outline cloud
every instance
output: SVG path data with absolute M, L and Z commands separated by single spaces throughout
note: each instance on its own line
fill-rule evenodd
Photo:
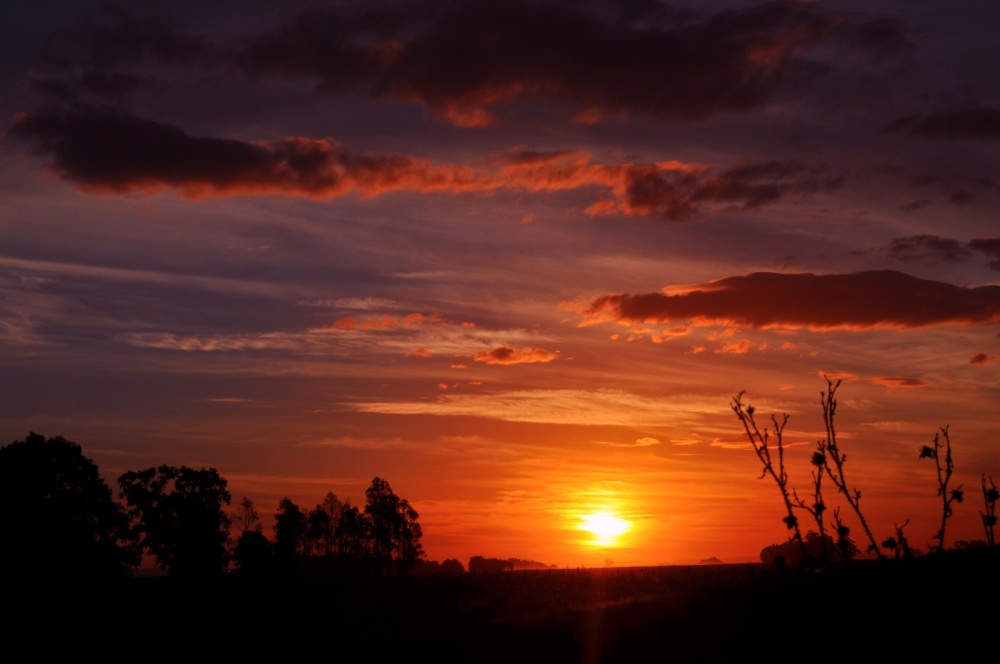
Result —
M 648 447 L 663 444 L 660 440 L 650 437 L 644 437 L 638 439 L 632 443 L 626 443 L 607 441 L 595 441 L 595 444 L 612 447 L 629 448 L 635 448 Z
M 921 379 L 901 377 L 880 377 L 871 379 L 870 382 L 892 388 L 919 388 L 926 387 L 929 383 Z
M 749 352 L 751 344 L 747 338 L 742 340 L 726 342 L 723 346 L 714 352 L 718 354 L 744 354 Z
M 932 265 L 947 263 L 956 263 L 970 259 L 974 251 L 984 254 L 991 259 L 988 264 L 991 269 L 1000 270 L 1000 237 L 983 237 L 967 242 L 931 235 L 918 235 L 893 239 L 885 249 L 891 257 L 904 263 L 921 263 Z
M 428 324 L 439 324 L 447 321 L 437 313 L 428 315 L 420 313 L 412 313 L 401 317 L 385 314 L 359 319 L 352 317 L 347 317 L 339 319 L 330 324 L 326 329 L 339 330 L 392 330 L 402 327 L 413 327 Z
M 483 362 L 487 364 L 501 364 L 505 365 L 527 363 L 546 363 L 557 359 L 559 353 L 541 349 L 537 349 L 525 346 L 520 351 L 505 345 L 491 350 L 482 350 L 476 353 L 473 359 L 478 362 Z
M 906 212 L 914 212 L 933 205 L 931 200 L 924 198 L 900 206 L 900 210 Z
M 966 260 L 971 257 L 972 253 L 966 244 L 953 239 L 930 235 L 918 235 L 893 239 L 887 249 L 890 256 L 904 263 L 926 263 L 932 265 L 942 263 L 956 263 Z
M 115 194 L 172 190 L 187 198 L 242 195 L 281 195 L 326 199 L 351 194 L 373 197 L 393 192 L 489 194 L 498 190 L 539 193 L 579 190 L 596 191 L 596 199 L 585 211 L 591 215 L 621 214 L 681 221 L 696 216 L 705 204 L 752 210 L 791 195 L 806 195 L 839 188 L 843 178 L 826 172 L 823 166 L 808 167 L 799 161 L 748 163 L 716 172 L 708 166 L 678 162 L 604 164 L 593 161 L 588 153 L 576 151 L 536 152 L 517 150 L 494 157 L 481 167 L 457 164 L 437 164 L 425 159 L 399 154 L 375 154 L 350 151 L 331 139 L 288 138 L 272 143 L 192 136 L 173 126 L 132 116 L 100 114 L 43 115 L 19 114 L 7 134 L 33 142 L 35 154 L 50 156 L 50 169 L 79 188 L 92 193 Z
M 965 288 L 941 282 L 926 280 L 893 271 L 871 271 L 848 274 L 807 274 L 753 273 L 696 285 L 667 287 L 660 293 L 602 295 L 585 304 L 563 302 L 562 308 L 578 310 L 582 317 L 581 325 L 605 322 L 625 324 L 688 321 L 698 325 L 744 326 L 757 328 L 861 329 L 879 328 L 906 329 L 948 324 L 979 325 L 1000 322 L 1000 286 Z
M 428 161 L 400 155 L 373 155 L 344 150 L 334 141 L 290 137 L 272 144 L 192 136 L 170 125 L 125 115 L 88 114 L 42 115 L 18 114 L 7 134 L 34 140 L 37 153 L 52 156 L 51 168 L 61 177 L 75 183 L 81 189 L 97 193 L 154 192 L 170 188 L 191 199 L 212 195 L 271 194 L 326 198 L 353 192 L 372 197 L 389 191 L 461 191 L 468 174 L 463 167 L 435 167 Z M 472 186 L 482 191 L 482 182 Z
M 978 238 L 969 242 L 969 247 L 984 254 L 990 258 L 989 268 L 1000 271 L 1000 237 L 989 237 L 987 238 Z
M 970 364 L 985 364 L 994 362 L 996 358 L 993 356 L 986 353 L 980 352 L 972 356 L 970 360 Z
M 405 357 L 419 357 L 426 358 L 431 357 L 431 353 L 425 348 L 421 347 L 414 350 L 405 354 Z
M 476 416 L 515 422 L 523 422 L 602 426 L 662 427 L 664 420 L 679 428 L 686 427 L 697 429 L 703 422 L 702 418 L 726 412 L 725 399 L 718 397 L 676 395 L 670 398 L 651 398 L 616 390 L 517 390 L 505 392 L 482 394 L 439 393 L 433 401 L 423 400 L 384 402 L 345 403 L 344 406 L 362 412 L 411 415 L 417 414 L 430 415 Z
M 857 16 L 791 0 L 706 12 L 675 8 L 657 2 L 596 0 L 578 4 L 548 0 L 411 0 L 370 0 L 365 2 L 309 3 L 303 9 L 250 13 L 212 36 L 181 28 L 157 10 L 110 7 L 88 13 L 88 18 L 51 41 L 36 88 L 57 100 L 118 101 L 125 94 L 182 70 L 244 74 L 253 83 L 267 78 L 315 82 L 317 93 L 420 105 L 456 126 L 479 127 L 494 125 L 517 113 L 516 102 L 541 103 L 578 122 L 593 123 L 610 116 L 638 114 L 690 121 L 761 108 L 780 93 L 805 86 L 843 63 L 846 52 L 880 59 L 909 47 L 905 35 L 894 20 L 861 21 Z
M 924 138 L 954 140 L 971 139 L 1000 139 L 1000 110 L 986 107 L 979 107 L 922 115 L 914 115 L 898 118 L 883 129 L 883 133 L 904 132 L 910 135 Z
M 880 56 L 896 50 L 906 41 L 891 21 L 863 24 L 846 15 L 801 2 L 773 2 L 701 15 L 652 3 L 589 2 L 580 4 L 522 0 L 484 0 L 480 2 L 388 3 L 345 3 L 303 13 L 290 22 L 246 40 L 234 60 L 252 78 L 264 76 L 317 81 L 320 93 L 349 94 L 421 104 L 456 126 L 477 127 L 494 125 L 515 101 L 546 101 L 580 122 L 592 123 L 611 115 L 635 113 L 699 121 L 719 113 L 740 113 L 762 106 L 780 92 L 814 79 L 832 65 L 818 63 L 819 52 L 809 49 L 834 43 Z

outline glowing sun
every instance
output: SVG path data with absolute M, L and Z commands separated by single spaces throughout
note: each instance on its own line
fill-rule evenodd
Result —
M 581 529 L 591 532 L 595 536 L 594 543 L 601 546 L 614 545 L 619 537 L 630 529 L 631 523 L 611 514 L 601 512 L 582 517 Z

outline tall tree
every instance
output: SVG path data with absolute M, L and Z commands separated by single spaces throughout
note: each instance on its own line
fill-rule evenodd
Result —
M 240 526 L 241 532 L 233 546 L 232 557 L 237 571 L 241 576 L 256 577 L 262 577 L 270 575 L 273 559 L 273 554 L 270 541 L 263 535 L 260 517 L 251 499 L 244 497 L 238 507 L 233 520 Z
M 297 569 L 300 556 L 304 555 L 306 551 L 308 522 L 306 516 L 298 506 L 286 496 L 279 503 L 278 511 L 275 515 L 275 522 L 273 527 L 275 535 L 274 546 L 278 564 L 285 573 L 293 574 Z
M 59 436 L 49 439 L 32 431 L 25 439 L 0 447 L 0 531 L 3 543 L 0 547 L 0 577 L 29 579 L 48 578 L 70 579 L 83 578 L 103 578 L 122 575 L 137 562 L 137 555 L 124 512 L 113 500 L 111 490 L 100 476 L 96 463 L 83 455 L 80 446 Z
M 214 468 L 196 470 L 185 466 L 177 467 L 162 465 L 158 467 L 124 473 L 118 480 L 122 498 L 126 501 L 128 514 L 140 538 L 143 549 L 155 558 L 158 564 L 172 576 L 187 577 L 203 577 L 222 573 L 228 562 L 226 546 L 230 521 L 223 508 L 232 501 L 225 481 Z
M 366 492 L 365 514 L 369 521 L 372 558 L 380 573 L 389 573 L 394 560 L 400 572 L 404 573 L 414 561 L 424 554 L 419 541 L 422 536 L 417 513 L 406 500 L 402 500 L 394 493 L 386 480 L 375 477 Z

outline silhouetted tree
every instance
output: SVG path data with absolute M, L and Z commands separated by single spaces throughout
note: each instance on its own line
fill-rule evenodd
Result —
M 404 573 L 415 560 L 424 555 L 419 541 L 422 536 L 417 513 L 406 500 L 402 500 L 394 493 L 386 480 L 375 477 L 366 492 L 366 504 L 364 512 L 369 522 L 369 538 L 372 558 L 378 571 L 388 573 L 391 569 L 393 560 L 397 563 L 400 572 Z
M 273 565 L 273 554 L 271 542 L 263 535 L 261 520 L 252 500 L 245 496 L 241 501 L 233 519 L 241 528 L 241 532 L 232 548 L 232 559 L 240 576 L 261 577 L 270 575 Z
M 172 576 L 185 577 L 203 577 L 221 573 L 227 565 L 226 545 L 230 521 L 223 509 L 231 500 L 226 481 L 214 468 L 196 470 L 185 466 L 177 467 L 162 465 L 155 468 L 124 473 L 118 480 L 122 498 L 126 501 L 128 514 L 139 536 L 143 549 L 155 558 L 160 567 Z
M 240 534 L 255 530 L 260 533 L 262 527 L 259 514 L 252 500 L 245 496 L 241 501 L 232 519 L 240 528 Z
M 465 572 L 465 567 L 458 559 L 445 559 L 441 564 L 441 572 L 444 574 L 461 574 Z
M 499 573 L 505 571 L 512 571 L 514 567 L 513 559 L 486 558 L 482 556 L 474 556 L 469 559 L 468 571 L 473 574 L 486 574 Z
M 347 567 L 357 569 L 370 558 L 369 522 L 357 506 L 345 505 L 339 516 L 336 531 L 336 546 L 338 557 Z
M 854 542 L 846 538 L 839 543 L 835 543 L 830 535 L 826 534 L 821 535 L 815 531 L 810 530 L 803 536 L 803 542 L 805 546 L 805 560 L 823 561 L 825 552 L 836 547 L 841 549 L 845 557 L 849 559 L 857 556 L 860 552 Z M 782 544 L 775 544 L 764 548 L 760 553 L 761 561 L 766 564 L 780 566 L 787 564 L 792 565 L 798 564 L 803 561 L 803 553 L 802 548 L 796 540 L 790 540 Z
M 341 512 L 343 511 L 344 505 L 333 492 L 328 492 L 323 501 L 311 510 L 307 518 L 307 536 L 309 552 L 318 555 L 331 556 L 335 553 L 337 542 L 336 533 Z
M 42 435 L 32 432 L 25 439 L 0 448 L 0 576 L 27 579 L 49 578 L 55 579 L 103 578 L 124 575 L 130 567 L 139 561 L 125 514 L 113 500 L 111 490 L 99 474 L 98 467 L 82 454 L 80 446 L 59 436 L 47 439 Z
M 304 555 L 306 551 L 307 517 L 293 501 L 286 497 L 279 502 L 278 511 L 275 515 L 275 522 L 273 527 L 275 535 L 274 546 L 277 563 L 283 573 L 294 574 L 298 568 L 300 557 Z
M 272 573 L 274 564 L 274 556 L 271 543 L 260 530 L 247 530 L 240 535 L 233 549 L 233 558 L 237 571 L 241 576 L 252 577 L 267 577 Z

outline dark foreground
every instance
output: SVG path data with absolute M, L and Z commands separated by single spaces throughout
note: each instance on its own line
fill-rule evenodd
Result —
M 254 583 L 232 577 L 201 585 L 160 578 L 84 586 L 25 585 L 3 588 L 2 638 L 5 653 L 19 653 L 19 661 L 34 661 L 54 656 L 93 656 L 104 661 L 306 660 L 385 662 L 593 662 L 852 661 L 955 660 L 996 652 L 1000 558 L 994 550 L 957 552 L 905 562 L 859 563 L 822 573 L 782 572 L 759 565 L 739 565 L 519 572 L 490 575 L 316 583 Z

